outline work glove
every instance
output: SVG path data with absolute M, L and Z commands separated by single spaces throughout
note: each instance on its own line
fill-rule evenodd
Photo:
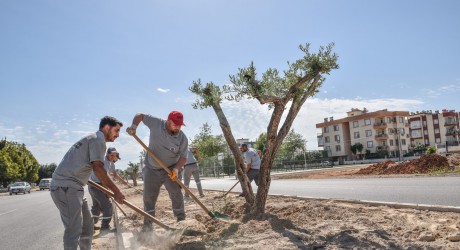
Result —
M 178 171 L 180 171 L 176 168 L 173 168 L 171 172 L 172 173 L 167 175 L 171 178 L 171 180 L 175 181 L 175 180 L 178 175 Z
M 132 135 L 136 134 L 137 125 L 133 124 L 129 127 L 127 127 L 126 131 L 129 135 L 133 136 Z

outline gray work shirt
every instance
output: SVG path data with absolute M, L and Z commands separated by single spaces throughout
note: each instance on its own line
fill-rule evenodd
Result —
M 187 156 L 188 140 L 184 133 L 181 131 L 175 135 L 169 134 L 166 128 L 166 121 L 159 118 L 154 117 L 150 115 L 144 114 L 143 122 L 150 130 L 149 149 L 152 150 L 156 157 L 160 159 L 164 165 L 168 167 L 176 164 L 180 157 L 186 158 Z M 144 165 L 152 169 L 163 169 L 149 154 Z
M 196 163 L 197 163 L 196 158 L 194 156 L 192 151 L 190 151 L 192 150 L 188 148 L 187 153 L 187 160 L 185 164 L 186 165 L 190 165 Z
M 70 148 L 55 170 L 52 176 L 51 187 L 70 187 L 80 189 L 87 184 L 89 177 L 92 172 L 92 162 L 97 161 L 103 162 L 106 149 L 105 139 L 104 135 L 100 130 L 81 139 Z
M 256 150 L 252 148 L 248 148 L 248 150 L 247 151 L 243 153 L 244 160 L 246 164 L 250 163 L 251 165 L 251 169 L 260 169 L 261 160 L 260 159 Z
M 104 159 L 104 169 L 105 169 L 107 173 L 116 171 L 115 170 L 115 166 L 114 162 L 110 161 L 107 157 L 107 154 Z M 90 176 L 90 180 L 95 181 L 93 182 L 101 183 L 97 176 L 95 175 L 94 171 L 93 171 Z

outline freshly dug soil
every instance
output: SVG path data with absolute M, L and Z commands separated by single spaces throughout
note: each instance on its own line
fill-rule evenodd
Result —
M 211 219 L 193 200 L 185 203 L 187 219 L 178 223 L 172 213 L 171 202 L 166 190 L 162 189 L 156 207 L 158 220 L 173 228 L 185 228 L 194 233 L 169 233 L 156 227 L 153 233 L 140 233 L 143 221 L 143 217 L 123 205 L 126 216 L 120 215 L 121 227 L 125 233 L 132 236 L 125 243 L 132 249 L 304 249 L 460 249 L 460 213 L 424 211 L 413 209 L 398 209 L 385 206 L 375 206 L 331 200 L 303 199 L 278 196 L 269 196 L 266 205 L 266 213 L 258 218 L 249 218 L 244 214 L 245 206 L 245 199 L 232 192 L 223 198 L 223 192 L 207 191 L 205 197 L 200 199 L 210 211 L 216 211 L 230 216 L 231 220 Z M 414 161 L 398 164 L 389 162 L 372 165 L 364 169 L 342 169 L 337 171 L 319 172 L 305 174 L 302 178 L 365 178 L 365 174 L 426 173 L 432 171 L 459 170 L 460 155 L 451 156 L 447 159 L 432 154 Z M 143 208 L 142 195 L 130 188 L 122 190 L 128 201 Z M 93 244 L 93 249 L 115 249 L 114 241 L 110 244 Z M 356 175 L 357 170 L 362 173 Z

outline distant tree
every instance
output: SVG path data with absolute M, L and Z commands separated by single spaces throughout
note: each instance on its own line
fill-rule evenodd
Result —
M 209 81 L 204 87 L 200 80 L 195 81 L 189 89 L 197 95 L 197 100 L 192 106 L 197 109 L 213 108 L 228 145 L 235 158 L 238 177 L 245 199 L 249 206 L 248 212 L 253 215 L 258 215 L 264 213 L 271 180 L 270 173 L 277 153 L 283 141 L 290 130 L 293 122 L 305 101 L 317 93 L 325 80 L 325 76 L 338 67 L 336 54 L 332 53 L 333 43 L 326 47 L 321 47 L 316 54 L 309 52 L 310 44 L 298 46 L 305 55 L 293 63 L 288 63 L 288 69 L 284 71 L 284 76 L 280 76 L 278 70 L 270 68 L 263 74 L 261 79 L 257 80 L 256 69 L 252 62 L 247 68 L 239 69 L 238 73 L 230 76 L 231 85 L 223 85 L 222 88 Z M 221 102 L 225 99 L 238 102 L 244 98 L 254 99 L 263 105 L 267 104 L 272 111 L 271 118 L 267 126 L 267 140 L 261 166 L 258 191 L 255 198 L 247 177 L 243 171 L 243 159 L 227 118 L 221 106 Z
M 38 178 L 39 163 L 32 154 L 26 147 L 24 144 L 20 144 L 15 142 L 10 142 L 3 138 L 0 142 L 0 181 L 4 187 L 5 186 L 14 181 L 21 180 L 29 182 L 35 182 Z
M 354 160 L 357 153 L 357 149 L 356 144 L 354 144 L 350 146 L 350 148 L 353 154 L 354 158 L 353 158 Z
M 199 153 L 203 159 L 204 158 L 215 156 L 219 153 L 226 151 L 226 144 L 224 138 L 220 135 L 212 135 L 211 127 L 208 123 L 204 123 L 202 127 L 200 127 L 200 132 L 196 135 L 192 141 L 193 146 L 198 148 Z
M 278 152 L 277 156 L 287 160 L 293 160 L 295 156 L 296 155 L 305 151 L 305 147 L 306 141 L 301 134 L 297 133 L 292 129 L 287 135 L 282 144 Z
M 432 154 L 436 153 L 437 149 L 435 146 L 429 146 L 426 151 L 426 154 Z
M 362 144 L 358 142 L 359 143 L 354 144 L 356 145 L 356 149 L 359 153 L 360 156 L 362 154 L 363 146 Z
M 254 146 L 254 148 L 262 151 L 263 153 L 265 149 L 265 145 L 267 140 L 267 134 L 265 131 L 263 134 L 262 132 L 256 140 Z
M 127 176 L 131 177 L 131 178 L 133 181 L 133 185 L 136 186 L 137 186 L 137 179 L 139 176 L 139 169 L 140 169 L 139 165 L 140 165 L 139 163 L 135 163 L 129 162 L 128 165 L 129 167 L 123 172 L 125 172 Z
M 44 164 L 40 165 L 40 167 L 38 173 L 39 180 L 43 179 L 44 178 L 51 178 L 53 173 L 57 166 L 55 163 L 50 163 L 52 164 Z

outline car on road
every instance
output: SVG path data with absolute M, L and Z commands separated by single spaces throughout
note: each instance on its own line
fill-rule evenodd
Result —
M 39 185 L 39 189 L 42 190 L 47 189 L 49 190 L 50 188 L 50 184 L 52 179 L 50 178 L 44 178 L 40 180 Z
M 31 190 L 31 187 L 29 183 L 25 182 L 16 182 L 12 184 L 9 190 L 9 195 L 21 193 L 25 194 L 28 193 L 30 194 Z

